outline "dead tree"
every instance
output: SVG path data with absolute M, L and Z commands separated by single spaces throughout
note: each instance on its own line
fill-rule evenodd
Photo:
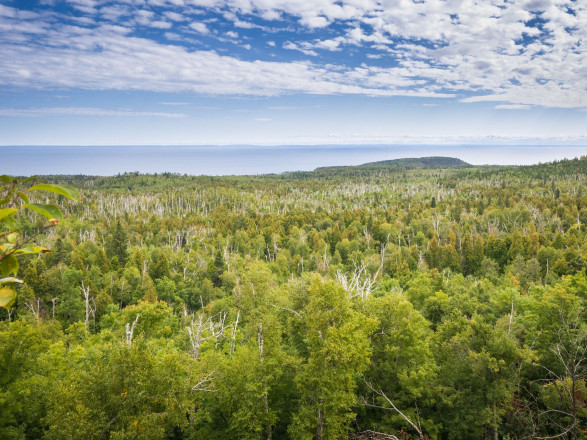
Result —
M 26 307 L 32 312 L 36 320 L 39 321 L 40 317 L 40 298 L 34 298 L 30 301 L 25 302 Z
M 204 322 L 204 314 L 200 314 L 196 321 L 193 316 L 190 325 L 186 327 L 188 332 L 192 349 L 192 357 L 198 360 L 201 344 L 208 340 L 212 339 L 217 341 L 224 336 L 225 327 L 226 312 L 221 312 L 215 316 L 218 318 L 215 322 L 214 317 L 208 317 Z
M 230 355 L 232 356 L 236 347 L 236 336 L 239 319 L 240 315 L 240 310 L 239 312 L 238 310 L 236 319 L 233 328 L 229 350 Z
M 349 440 L 400 440 L 394 435 L 368 430 L 359 432 L 353 433 L 349 435 Z
M 56 302 L 60 299 L 57 297 L 53 297 L 51 301 L 52 303 L 52 320 L 56 319 L 55 318 L 55 310 Z
M 373 293 L 373 287 L 382 268 L 383 264 L 383 257 L 379 266 L 375 274 L 370 275 L 363 260 L 360 265 L 355 264 L 355 269 L 350 275 L 339 270 L 337 271 L 336 278 L 337 281 L 343 288 L 346 291 L 350 298 L 359 297 L 363 300 Z
M 215 370 L 214 370 L 205 376 L 197 383 L 192 388 L 193 391 L 216 392 L 218 390 L 211 388 L 211 383 Z
M 380 389 L 379 390 L 375 389 L 371 383 L 363 379 L 363 381 L 370 390 L 378 396 L 382 397 L 387 404 L 389 404 L 389 407 L 385 406 L 378 405 L 369 401 L 363 397 L 363 404 L 367 406 L 393 411 L 400 415 L 417 433 L 420 440 L 425 440 L 425 437 L 422 431 L 419 420 L 417 420 L 417 424 L 415 423 L 401 411 L 385 393 Z
M 140 314 L 137 314 L 135 319 L 131 326 L 128 322 L 125 327 L 126 339 L 126 344 L 130 347 L 132 343 L 133 336 L 135 327 L 138 321 Z
M 81 290 L 84 297 L 85 303 L 85 329 L 86 333 L 88 332 L 90 315 L 95 317 L 96 307 L 92 307 L 91 303 L 93 302 L 93 298 L 90 298 L 90 287 L 85 285 L 84 281 L 82 280 Z

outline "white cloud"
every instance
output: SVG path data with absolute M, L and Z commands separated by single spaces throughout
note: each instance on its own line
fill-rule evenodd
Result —
M 188 116 L 180 113 L 148 112 L 125 110 L 117 110 L 94 108 L 72 107 L 43 107 L 41 108 L 29 108 L 25 109 L 5 108 L 0 108 L 0 116 L 9 117 L 49 117 L 72 116 L 124 117 L 151 117 L 174 118 L 183 118 Z
M 155 15 L 152 11 L 146 10 L 137 10 L 135 13 L 135 21 L 139 24 L 146 26 L 149 26 L 153 20 L 153 19 Z
M 73 7 L 79 11 L 86 13 L 92 14 L 97 12 L 98 1 L 94 0 L 68 0 L 72 5 Z
M 582 43 L 587 37 L 587 14 L 585 4 L 568 0 L 554 2 L 542 0 L 514 0 L 502 3 L 478 2 L 473 0 L 451 1 L 429 0 L 420 2 L 385 0 L 379 2 L 319 0 L 312 2 L 302 2 L 295 0 L 278 0 L 270 3 L 271 9 L 297 16 L 302 24 L 312 27 L 322 27 L 338 20 L 355 20 L 367 26 L 356 26 L 344 34 L 329 40 L 289 41 L 283 48 L 297 50 L 309 56 L 317 56 L 317 49 L 338 50 L 345 44 L 361 45 L 368 44 L 386 51 L 400 63 L 400 69 L 389 69 L 389 76 L 421 77 L 437 83 L 437 88 L 484 94 L 477 99 L 494 100 L 511 100 L 515 104 L 573 107 L 587 106 L 587 86 Z M 241 2 L 216 2 L 214 6 L 238 12 L 261 14 L 269 8 L 265 0 L 248 0 L 245 7 Z M 539 16 L 544 22 L 544 31 L 526 24 L 533 18 Z M 398 37 L 411 42 L 402 46 L 393 46 Z M 541 84 L 535 82 L 539 78 L 550 80 Z M 523 39 L 535 38 L 534 43 Z
M 232 24 L 236 27 L 246 29 L 263 29 L 263 27 L 259 25 L 246 21 L 238 20 L 240 19 L 235 19 Z
M 170 11 L 165 11 L 164 14 L 167 18 L 173 21 L 177 22 L 186 21 L 186 19 L 183 15 L 176 12 Z
M 321 16 L 310 16 L 306 17 L 302 17 L 301 22 L 302 24 L 306 25 L 311 28 L 319 28 L 326 27 L 329 23 L 329 22 L 325 17 Z
M 501 105 L 497 105 L 493 108 L 497 109 L 514 110 L 524 110 L 529 109 L 532 107 L 531 106 L 523 104 L 499 104 Z
M 587 107 L 587 74 L 584 45 L 587 40 L 587 6 L 584 1 L 560 0 L 510 0 L 506 1 L 446 0 L 270 0 L 152 0 L 148 2 L 99 0 L 64 0 L 82 14 L 61 19 L 73 24 L 58 23 L 54 14 L 23 11 L 0 4 L 0 84 L 21 86 L 194 91 L 205 93 L 221 93 L 215 83 L 223 84 L 230 93 L 270 95 L 285 93 L 362 93 L 371 95 L 448 96 L 458 94 L 463 102 L 499 102 L 498 109 L 505 105 L 524 106 Z M 131 36 L 134 25 L 170 29 L 171 21 L 179 22 L 210 9 L 241 29 L 245 39 L 247 28 L 275 32 L 255 20 L 282 20 L 290 26 L 292 15 L 300 26 L 282 47 L 314 57 L 313 63 L 275 63 L 244 61 L 210 52 L 189 50 Z M 340 65 L 321 65 L 318 58 L 322 51 L 342 51 L 350 47 L 361 47 L 367 59 L 386 59 L 391 67 L 383 68 L 366 65 L 355 68 L 345 67 L 346 57 L 341 57 Z M 188 26 L 202 35 L 214 34 L 235 38 L 236 32 L 222 30 L 221 24 L 199 21 Z M 176 26 L 172 32 L 163 33 L 168 40 L 189 43 L 183 26 Z M 103 20 L 116 21 L 125 26 L 105 28 Z M 541 19 L 541 29 L 528 23 L 534 18 Z M 72 74 L 76 67 L 84 70 L 84 77 Z M 322 38 L 316 38 L 317 31 L 328 26 L 328 32 L 321 31 Z M 277 77 L 290 78 L 288 85 Z M 296 79 L 288 70 L 302 76 Z M 275 45 L 274 40 L 262 44 Z
M 130 15 L 130 11 L 129 8 L 123 5 L 113 5 L 109 6 L 103 7 L 99 10 L 100 15 L 104 18 L 111 21 L 116 21 L 123 17 Z
M 281 18 L 281 13 L 277 11 L 273 10 L 266 10 L 268 11 L 264 11 L 261 13 L 261 17 L 265 20 L 271 21 L 278 20 Z
M 164 21 L 160 20 L 157 20 L 150 23 L 151 28 L 152 27 L 162 29 L 167 29 L 171 28 L 172 24 L 169 22 Z
M 176 33 L 170 32 L 165 32 L 164 34 L 165 38 L 171 41 L 181 41 L 185 39 L 180 35 Z
M 197 32 L 206 35 L 210 33 L 210 32 L 206 24 L 199 22 L 193 22 L 188 26 Z
M 365 68 L 354 69 L 316 65 L 306 62 L 281 62 L 243 61 L 230 56 L 223 56 L 211 51 L 191 51 L 179 46 L 159 44 L 151 40 L 117 34 L 101 28 L 80 32 L 72 27 L 69 33 L 52 31 L 45 36 L 52 42 L 50 46 L 41 39 L 35 44 L 27 44 L 26 48 L 18 44 L 0 44 L 0 59 L 10 61 L 0 64 L 0 84 L 8 86 L 46 88 L 76 88 L 92 90 L 142 90 L 176 92 L 190 91 L 199 93 L 273 96 L 288 93 L 331 94 L 361 94 L 387 96 L 399 95 L 449 97 L 450 94 L 438 93 L 422 85 L 416 90 L 408 90 L 404 87 L 420 84 L 400 75 L 393 75 L 381 69 Z
M 284 49 L 300 51 L 306 55 L 313 56 L 318 56 L 317 52 L 308 48 L 299 45 L 290 41 L 287 41 L 283 46 Z

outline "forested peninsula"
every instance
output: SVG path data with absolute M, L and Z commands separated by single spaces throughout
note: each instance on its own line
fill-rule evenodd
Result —
M 34 239 L 36 248 L 18 258 L 19 267 L 9 269 L 25 282 L 16 285 L 16 303 L 0 311 L 0 439 L 226 439 L 353 439 L 581 439 L 587 437 L 587 157 L 575 159 L 522 167 L 473 166 L 452 158 L 407 159 L 274 175 L 220 177 L 129 173 L 113 177 L 45 176 L 36 180 L 76 188 L 81 196 L 77 202 L 55 193 L 35 195 L 30 206 L 57 206 L 65 217 L 48 228 L 39 208 L 20 211 L 11 227 Z M 0 229 L 0 253 L 9 248 L 10 235 Z

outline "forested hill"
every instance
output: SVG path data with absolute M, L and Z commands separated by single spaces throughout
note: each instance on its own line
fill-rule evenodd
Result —
M 30 198 L 30 206 L 58 205 L 67 217 L 48 229 L 36 210 L 14 215 L 15 228 L 51 253 L 19 256 L 17 298 L 10 312 L 0 308 L 0 439 L 295 440 L 335 440 L 377 438 L 457 440 L 554 438 L 578 440 L 587 436 L 587 157 L 523 167 L 369 168 L 365 171 L 326 171 L 260 176 L 213 177 L 131 173 L 115 177 L 53 176 L 44 180 L 78 187 L 82 200 L 74 203 L 60 195 Z M 13 246 L 14 235 L 0 230 L 0 252 Z
M 342 171 L 363 170 L 361 171 L 388 169 L 397 171 L 400 170 L 446 168 L 452 168 L 456 167 L 460 168 L 467 167 L 473 166 L 457 158 L 437 156 L 437 157 L 406 158 L 381 161 L 367 163 L 355 166 L 345 166 L 323 167 L 316 168 L 314 172 L 335 172 Z

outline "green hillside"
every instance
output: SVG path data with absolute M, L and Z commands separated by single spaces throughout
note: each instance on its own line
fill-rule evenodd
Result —
M 393 169 L 398 170 L 421 169 L 448 168 L 459 167 L 457 168 L 471 167 L 471 165 L 457 158 L 437 156 L 438 157 L 406 158 L 372 162 L 354 166 L 320 167 L 315 169 L 316 172 L 322 172 L 326 171 L 330 172 L 337 171 L 360 170 L 379 169 Z

